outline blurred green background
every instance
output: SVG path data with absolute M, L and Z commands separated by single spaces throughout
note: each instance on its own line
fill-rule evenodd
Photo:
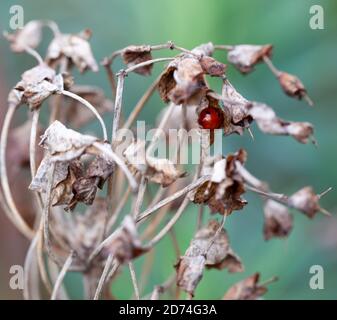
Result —
M 288 194 L 306 185 L 312 185 L 318 193 L 330 186 L 335 187 L 337 180 L 337 105 L 337 1 L 300 0 L 296 1 L 240 0 L 146 0 L 90 1 L 86 0 L 30 1 L 10 1 L 2 0 L 0 4 L 0 30 L 9 30 L 9 7 L 15 3 L 24 6 L 25 21 L 42 18 L 55 20 L 64 33 L 75 33 L 87 27 L 93 30 L 91 42 L 95 57 L 99 61 L 111 52 L 131 44 L 157 44 L 172 40 L 179 45 L 189 48 L 210 41 L 216 44 L 238 44 L 242 43 L 261 44 L 270 43 L 274 45 L 273 61 L 280 69 L 298 75 L 302 80 L 315 104 L 314 108 L 284 95 L 275 79 L 265 65 L 258 65 L 254 73 L 242 77 L 232 66 L 228 67 L 228 77 L 239 91 L 250 100 L 264 101 L 273 107 L 280 117 L 291 120 L 308 121 L 314 123 L 318 149 L 312 145 L 302 145 L 290 138 L 262 135 L 254 125 L 255 142 L 247 135 L 240 137 L 230 137 L 225 140 L 225 153 L 244 147 L 248 152 L 248 168 L 262 179 L 268 181 L 274 190 Z M 261 200 L 253 195 L 246 195 L 249 205 L 242 211 L 236 212 L 227 220 L 226 225 L 233 248 L 243 260 L 245 273 L 231 275 L 226 271 L 211 270 L 206 272 L 196 292 L 196 299 L 219 299 L 231 284 L 257 271 L 261 272 L 263 280 L 275 275 L 279 276 L 279 281 L 270 286 L 265 299 L 337 299 L 337 223 L 335 217 L 329 219 L 319 215 L 312 221 L 294 211 L 294 229 L 288 239 L 264 241 L 262 233 L 263 218 Z M 0 298 L 21 298 L 20 292 L 14 292 L 8 287 L 10 265 L 22 263 L 27 244 L 2 216 L 0 242 Z M 0 39 L 0 96 L 3 115 L 7 92 L 17 81 L 23 71 L 33 66 L 35 62 L 28 55 L 11 53 L 7 41 Z M 162 282 L 171 274 L 175 258 L 170 240 L 165 238 L 155 250 L 155 263 L 144 292 L 150 292 L 154 285 Z M 156 65 L 152 77 L 146 78 L 133 74 L 126 79 L 124 105 L 125 114 L 129 113 L 146 88 L 160 71 L 161 67 Z M 186 249 L 194 231 L 197 212 L 197 206 L 191 205 L 175 228 L 182 252 Z M 99 85 L 110 96 L 109 87 L 104 70 L 100 68 L 98 73 L 75 74 L 76 83 Z M 316 264 L 322 265 L 325 271 L 325 290 L 311 290 L 309 286 L 309 267 Z M 112 287 L 113 294 L 119 298 L 129 299 L 133 291 L 127 269 Z M 312 30 L 309 26 L 309 7 L 315 3 L 324 7 L 325 30 Z M 139 117 L 152 125 L 155 117 L 164 106 L 156 93 Z M 77 274 L 72 274 L 65 279 L 72 298 L 81 298 L 81 279 Z M 322 200 L 323 205 L 332 212 L 336 212 L 336 191 L 333 191 Z M 46 30 L 44 40 L 38 51 L 44 54 L 52 34 Z M 144 259 L 140 258 L 136 261 L 137 273 L 139 277 Z M 214 57 L 226 62 L 225 52 L 218 52 Z M 212 80 L 211 84 L 215 90 L 220 90 L 220 83 Z M 99 130 L 94 123 L 89 126 L 88 130 Z M 104 118 L 107 124 L 111 124 L 111 115 Z M 154 53 L 160 56 L 166 53 Z

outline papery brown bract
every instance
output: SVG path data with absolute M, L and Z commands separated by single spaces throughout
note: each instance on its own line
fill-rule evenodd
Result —
M 220 224 L 215 220 L 211 220 L 208 224 L 199 230 L 195 235 L 184 255 L 181 257 L 176 265 L 177 275 L 177 285 L 187 292 L 193 295 L 196 288 L 202 277 L 205 267 L 209 269 L 213 268 L 218 269 L 222 269 L 227 268 L 229 272 L 243 272 L 243 266 L 239 257 L 234 253 L 229 244 L 229 240 L 226 231 L 222 228 L 219 232 Z
M 229 215 L 235 210 L 240 210 L 248 203 L 243 199 L 241 197 L 245 190 L 242 177 L 237 172 L 235 168 L 235 161 L 239 161 L 243 164 L 246 160 L 246 152 L 242 149 L 233 155 L 228 155 L 226 159 L 216 159 L 212 158 L 205 162 L 203 169 L 202 174 L 210 174 L 211 178 L 198 188 L 190 193 L 190 197 L 193 202 L 200 204 L 204 203 L 208 205 L 213 212 L 218 212 L 223 215 Z
M 173 162 L 168 159 L 162 158 L 157 158 L 147 155 L 145 151 L 145 141 L 138 140 L 130 144 L 127 148 L 123 154 L 129 166 L 134 172 L 139 172 L 146 177 L 150 181 L 160 184 L 164 187 L 166 187 L 177 180 L 178 178 L 183 177 L 186 173 L 179 172 Z
M 19 103 L 26 103 L 31 109 L 35 109 L 41 106 L 42 102 L 46 99 L 51 95 L 59 91 L 63 90 L 63 79 L 61 75 L 56 75 L 55 71 L 44 64 L 35 67 L 24 72 L 21 77 L 21 81 L 18 82 L 12 91 L 15 91 L 16 96 Z
M 54 67 L 59 64 L 63 57 L 67 58 L 70 64 L 74 64 L 78 68 L 81 73 L 89 69 L 95 72 L 99 71 L 98 70 L 98 66 L 96 61 L 93 55 L 90 45 L 88 41 L 91 35 L 91 31 L 87 29 L 82 32 L 78 34 L 62 34 L 56 35 L 50 44 L 47 51 L 46 60 L 48 64 Z
M 229 62 L 233 64 L 239 71 L 245 74 L 250 72 L 254 70 L 254 66 L 259 62 L 263 61 L 263 56 L 267 56 L 270 57 L 272 52 L 272 45 L 265 45 L 261 46 L 257 45 L 236 45 L 228 51 L 228 55 L 227 57 Z
M 304 86 L 300 80 L 295 76 L 285 72 L 281 72 L 278 76 L 279 83 L 286 94 L 292 97 L 297 97 L 295 98 L 301 99 L 305 96 L 307 92 Z
M 315 193 L 312 187 L 308 186 L 301 189 L 295 193 L 290 197 L 289 196 L 288 202 L 290 206 L 304 213 L 307 217 L 312 218 L 319 212 L 322 210 L 319 204 L 319 201 L 320 197 L 316 194 Z
M 258 284 L 260 276 L 259 273 L 256 273 L 251 276 L 239 282 L 231 287 L 224 296 L 222 300 L 255 300 L 259 298 L 267 292 L 267 288 L 265 286 L 261 286 Z
M 18 29 L 13 33 L 9 35 L 6 31 L 4 34 L 5 38 L 10 42 L 10 47 L 13 52 L 24 52 L 26 47 L 35 49 L 40 43 L 41 41 L 43 22 L 36 20 L 29 21 L 23 28 Z
M 133 46 L 129 46 L 124 49 L 121 55 L 125 64 L 128 66 L 126 67 L 131 67 L 137 64 L 150 60 L 152 60 L 151 50 L 151 46 L 145 45 L 137 46 L 131 45 Z M 150 75 L 153 67 L 153 63 L 136 69 L 133 71 L 141 75 Z
M 274 237 L 284 238 L 288 236 L 291 231 L 293 227 L 293 220 L 291 216 L 287 207 L 273 200 L 267 199 L 264 205 L 264 229 L 263 227 L 264 235 L 264 239 L 268 240 Z

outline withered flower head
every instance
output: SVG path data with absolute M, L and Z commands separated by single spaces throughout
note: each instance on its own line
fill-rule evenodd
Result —
M 288 236 L 292 229 L 293 225 L 293 220 L 291 216 L 287 207 L 273 200 L 268 199 L 265 203 L 264 208 L 264 239 L 268 240 L 274 237 L 278 237 L 283 238 Z
M 201 174 L 210 174 L 211 176 L 210 180 L 206 182 L 190 194 L 190 197 L 193 202 L 199 204 L 204 203 L 208 205 L 213 212 L 218 212 L 223 215 L 229 215 L 235 210 L 241 210 L 248 202 L 240 197 L 245 191 L 243 179 L 237 171 L 235 166 L 235 162 L 238 161 L 244 164 L 246 160 L 246 152 L 241 148 L 237 153 L 228 155 L 226 159 L 211 158 L 206 161 Z
M 46 60 L 48 64 L 54 66 L 58 64 L 64 56 L 68 59 L 70 63 L 74 64 L 78 68 L 81 73 L 89 69 L 95 72 L 98 71 L 98 66 L 96 61 L 93 55 L 90 45 L 88 41 L 91 36 L 91 31 L 87 29 L 82 32 L 78 34 L 64 34 L 56 35 L 50 44 L 47 51 Z
M 243 266 L 239 257 L 234 253 L 229 244 L 229 240 L 226 232 L 223 228 L 219 233 L 220 224 L 216 220 L 211 220 L 208 224 L 199 230 L 194 237 L 185 253 L 185 255 L 181 257 L 176 265 L 177 275 L 177 285 L 189 293 L 193 295 L 194 291 L 201 279 L 205 268 L 211 268 L 222 269 L 227 268 L 229 272 L 243 272 Z
M 59 91 L 63 90 L 63 79 L 61 75 L 56 75 L 55 71 L 46 65 L 44 64 L 35 67 L 24 72 L 21 77 L 21 81 L 18 82 L 10 95 L 12 95 L 14 91 L 19 103 L 27 103 L 32 110 L 39 107 L 45 99 L 46 99 L 51 95 Z
M 265 285 L 261 285 L 257 282 L 259 282 L 260 274 L 256 273 L 251 276 L 239 282 L 231 287 L 224 296 L 222 300 L 256 300 L 266 293 L 267 289 Z
M 119 229 L 114 232 L 113 236 L 103 249 L 103 254 L 106 255 L 112 254 L 120 263 L 128 262 L 137 257 L 149 250 L 141 244 L 141 240 L 139 239 L 135 223 L 131 216 L 127 215 L 124 219 Z
M 255 65 L 263 60 L 263 56 L 267 56 L 270 57 L 272 53 L 272 45 L 235 45 L 228 53 L 228 61 L 234 65 L 240 72 L 244 73 L 248 73 L 254 70 Z
M 17 29 L 14 33 L 10 34 L 4 32 L 5 37 L 10 43 L 10 47 L 12 51 L 17 52 L 24 52 L 26 48 L 36 48 L 40 44 L 43 24 L 41 21 L 36 20 L 32 20 L 26 24 L 23 28 Z
M 124 62 L 127 66 L 127 67 L 131 67 L 137 64 L 150 60 L 152 60 L 151 50 L 151 46 L 146 45 L 136 46 L 133 45 L 126 47 L 121 54 Z M 139 74 L 142 75 L 150 75 L 153 67 L 153 63 L 149 65 L 145 66 L 136 69 L 134 72 Z
M 151 181 L 160 184 L 164 187 L 168 186 L 179 178 L 184 176 L 186 173 L 179 172 L 173 162 L 168 159 L 162 158 L 157 158 L 147 155 L 145 149 L 145 141 L 139 140 L 129 145 L 127 149 L 123 153 L 126 160 L 129 166 L 134 172 L 139 172 Z

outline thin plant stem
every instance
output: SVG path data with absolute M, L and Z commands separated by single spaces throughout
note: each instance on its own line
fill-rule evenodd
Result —
M 232 45 L 214 45 L 214 49 L 217 50 L 223 50 L 228 51 L 233 49 L 235 47 Z
M 93 300 L 98 300 L 100 296 L 103 289 L 104 284 L 113 261 L 113 255 L 110 254 L 107 259 L 101 276 L 95 293 Z
M 8 217 L 22 234 L 26 236 L 28 239 L 32 239 L 34 236 L 34 231 L 29 227 L 20 214 L 15 204 L 9 185 L 7 173 L 6 160 L 6 151 L 8 136 L 9 129 L 12 119 L 17 107 L 16 105 L 10 105 L 4 119 L 3 125 L 1 133 L 0 144 L 0 173 L 1 185 L 3 190 L 3 194 L 11 214 L 6 210 L 5 212 L 8 216 Z
M 137 282 L 136 275 L 133 262 L 131 260 L 128 264 L 129 269 L 133 286 L 134 290 L 134 295 L 136 299 L 136 300 L 140 300 L 140 297 L 139 290 Z
M 57 297 L 59 290 L 60 289 L 65 276 L 71 265 L 73 261 L 74 252 L 72 251 L 67 258 L 59 274 L 55 283 L 51 297 L 51 300 L 55 300 Z
M 66 90 L 62 90 L 57 94 L 61 94 L 69 97 L 80 102 L 90 110 L 91 110 L 96 117 L 99 121 L 100 122 L 103 133 L 103 139 L 106 140 L 107 140 L 107 130 L 105 126 L 104 122 L 102 118 L 98 112 L 92 104 L 91 104 L 86 100 L 79 96 L 78 95 Z
M 276 68 L 269 57 L 265 55 L 262 57 L 265 63 L 277 79 L 280 76 L 281 72 L 281 71 Z
M 25 51 L 36 59 L 39 65 L 43 65 L 45 64 L 41 56 L 37 51 L 32 48 L 28 46 L 25 46 L 23 47 Z
M 118 218 L 118 217 L 125 205 L 127 201 L 131 191 L 131 189 L 129 186 L 123 195 L 122 199 L 119 201 L 117 206 L 111 216 L 107 224 L 107 230 L 111 230 L 112 227 Z
M 36 263 L 36 259 L 34 259 L 34 254 L 36 254 L 36 250 L 38 242 L 39 234 L 37 233 L 31 242 L 26 255 L 24 263 L 24 284 L 23 295 L 25 300 L 29 300 L 40 297 L 39 296 L 39 290 L 37 289 L 35 295 L 31 293 L 34 287 L 37 288 L 39 287 L 39 283 L 32 284 L 31 281 L 31 275 L 30 277 L 31 272 L 37 272 L 37 270 L 34 270 L 33 265 L 34 260 Z M 37 279 L 37 283 L 38 281 L 38 276 Z
M 132 209 L 132 214 L 134 219 L 136 220 L 140 212 L 142 204 L 143 204 L 144 197 L 147 185 L 147 178 L 144 176 L 142 176 L 138 192 L 137 196 L 135 200 L 134 206 Z
M 169 203 L 189 192 L 195 189 L 201 185 L 206 181 L 209 180 L 210 176 L 203 176 L 201 177 L 184 188 L 171 195 L 155 204 L 154 206 L 150 207 L 141 213 L 136 221 L 138 223 L 140 222 L 149 216 L 154 212 Z
M 200 205 L 199 206 L 198 211 L 198 215 L 196 227 L 196 231 L 200 230 L 200 229 L 202 226 L 203 219 L 204 213 L 204 205 L 202 204 Z
M 122 71 L 126 74 L 127 74 L 134 71 L 139 68 L 147 66 L 155 63 L 168 61 L 172 61 L 176 58 L 172 57 L 168 57 L 164 58 L 160 58 L 148 60 L 132 66 Z

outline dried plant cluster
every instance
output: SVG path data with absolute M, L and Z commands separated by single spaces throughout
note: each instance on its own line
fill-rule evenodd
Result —
M 211 57 L 215 50 L 227 51 L 227 61 L 244 74 L 252 72 L 258 63 L 266 63 L 287 95 L 312 103 L 303 84 L 297 77 L 277 69 L 271 61 L 273 47 L 269 45 L 215 45 L 207 42 L 189 51 L 170 42 L 160 45 L 133 45 L 118 51 L 101 61 L 107 73 L 114 100 L 107 99 L 100 88 L 74 84 L 72 71 L 75 67 L 81 72 L 91 71 L 96 72 L 99 68 L 89 44 L 90 29 L 76 34 L 63 34 L 53 21 L 30 21 L 24 28 L 6 36 L 13 52 L 26 52 L 36 58 L 38 65 L 22 73 L 21 79 L 9 93 L 7 113 L 2 127 L 0 156 L 1 164 L 1 193 L 3 210 L 19 231 L 31 241 L 25 262 L 25 281 L 24 298 L 29 299 L 42 299 L 46 293 L 53 299 L 66 299 L 68 295 L 61 284 L 68 271 L 82 272 L 84 284 L 84 296 L 88 299 L 108 298 L 110 285 L 126 266 L 129 270 L 135 298 L 159 299 L 165 292 L 170 298 L 178 298 L 181 290 L 191 299 L 207 268 L 226 269 L 231 273 L 244 271 L 243 262 L 231 247 L 228 234 L 224 228 L 226 217 L 246 206 L 247 202 L 243 197 L 248 190 L 262 197 L 264 209 L 264 235 L 266 240 L 276 237 L 287 237 L 293 228 L 293 220 L 289 208 L 295 209 L 312 219 L 318 212 L 330 214 L 318 204 L 325 192 L 317 195 L 311 187 L 305 187 L 290 196 L 273 192 L 267 184 L 256 177 L 245 168 L 247 153 L 242 148 L 233 154 L 210 156 L 207 150 L 213 142 L 214 129 L 222 129 L 224 135 L 250 133 L 250 126 L 255 122 L 262 132 L 274 135 L 289 135 L 301 143 L 315 142 L 311 123 L 286 121 L 278 117 L 270 106 L 244 98 L 229 81 L 226 75 L 227 66 Z M 187 177 L 184 166 L 178 161 L 155 157 L 150 153 L 158 139 L 157 135 L 148 145 L 143 140 L 136 140 L 125 149 L 121 157 L 115 152 L 119 143 L 117 130 L 131 128 L 143 107 L 157 88 L 163 102 L 170 104 L 160 116 L 159 129 L 166 129 L 178 125 L 181 129 L 199 128 L 201 135 L 206 135 L 206 143 L 202 145 L 200 164 L 195 166 L 195 174 Z M 16 162 L 19 167 L 30 167 L 32 179 L 29 188 L 35 194 L 36 217 L 34 226 L 29 225 L 22 217 L 14 201 L 7 175 L 6 158 L 8 133 L 15 111 L 25 105 L 29 108 L 31 116 L 27 123 L 13 130 L 9 143 L 16 143 Z M 143 277 L 151 271 L 152 249 L 167 235 L 171 236 L 177 255 L 177 261 L 168 279 L 147 294 L 142 291 L 134 269 L 134 259 L 145 254 Z M 128 117 L 121 117 L 125 77 L 132 72 L 148 77 L 156 63 L 168 62 L 162 72 L 145 93 Z M 257 272 L 225 291 L 222 299 L 257 299 L 267 291 L 266 285 L 269 281 L 260 284 Z M 195 203 L 196 212 L 193 219 L 197 226 L 189 246 L 182 256 L 173 231 L 175 225 L 191 202 Z M 94 117 L 98 118 L 102 131 L 101 137 L 82 134 L 63 125 L 76 129 L 91 121 Z M 35 51 L 41 40 L 43 27 L 51 28 L 54 36 L 44 59 Z M 44 131 L 38 121 L 42 103 L 48 99 L 51 107 L 49 127 Z M 112 134 L 109 140 L 102 114 L 110 111 L 113 115 Z M 222 84 L 222 93 L 212 91 L 207 81 L 207 76 L 216 77 Z M 121 57 L 126 67 L 117 74 L 113 74 L 112 65 L 116 57 Z M 165 58 L 152 58 L 157 50 L 175 51 L 177 55 Z M 208 224 L 203 223 L 205 205 L 209 207 L 211 214 Z M 128 215 L 119 217 L 127 206 L 129 199 L 132 205 Z M 78 208 L 79 202 L 87 206 L 83 213 Z M 150 186 L 157 185 L 156 194 L 151 194 Z M 133 159 L 140 156 L 144 161 L 140 165 Z M 40 281 L 47 291 L 41 293 Z M 222 218 L 220 223 L 215 219 L 217 214 Z M 41 141 L 36 147 L 38 135 Z

